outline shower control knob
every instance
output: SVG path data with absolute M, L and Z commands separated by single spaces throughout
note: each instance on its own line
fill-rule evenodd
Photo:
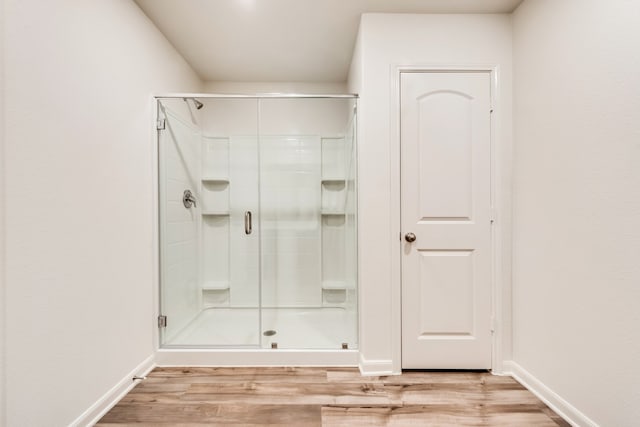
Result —
M 416 236 L 415 234 L 410 232 L 410 233 L 405 234 L 405 240 L 410 243 L 415 241 L 417 237 Z
M 183 205 L 187 208 L 196 207 L 196 200 L 191 191 L 187 189 L 188 190 L 184 190 L 182 201 L 183 201 Z

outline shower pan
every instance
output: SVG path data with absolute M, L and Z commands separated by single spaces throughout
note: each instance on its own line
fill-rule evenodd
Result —
M 358 333 L 357 329 L 356 162 L 356 97 L 351 95 L 266 95 L 262 96 L 181 94 L 157 97 L 159 275 L 158 358 L 161 364 L 240 364 L 355 365 L 357 361 Z

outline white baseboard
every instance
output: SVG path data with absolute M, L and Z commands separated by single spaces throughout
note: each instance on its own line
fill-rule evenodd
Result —
M 546 404 L 554 411 L 574 427 L 599 427 L 596 423 L 552 390 L 517 363 L 513 361 L 505 361 L 503 364 L 503 372 L 511 376 L 524 386 Z
M 393 371 L 393 365 L 392 360 L 367 360 L 360 354 L 359 370 L 363 376 L 385 376 L 399 374 Z
M 132 380 L 134 376 L 146 376 L 155 366 L 153 354 L 141 363 L 121 380 L 102 397 L 97 401 L 74 421 L 70 425 L 69 427 L 92 426 L 96 423 L 121 399 L 136 385 L 137 381 Z

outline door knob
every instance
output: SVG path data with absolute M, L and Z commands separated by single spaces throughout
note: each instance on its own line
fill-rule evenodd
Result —
M 405 240 L 408 242 L 414 242 L 416 239 L 417 238 L 415 234 L 410 232 L 410 233 L 405 234 Z

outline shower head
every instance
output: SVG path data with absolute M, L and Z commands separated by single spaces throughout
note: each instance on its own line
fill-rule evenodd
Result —
M 188 100 L 192 100 L 196 108 L 197 109 L 199 110 L 203 108 L 203 103 L 194 98 L 183 98 L 183 99 L 186 103 Z

